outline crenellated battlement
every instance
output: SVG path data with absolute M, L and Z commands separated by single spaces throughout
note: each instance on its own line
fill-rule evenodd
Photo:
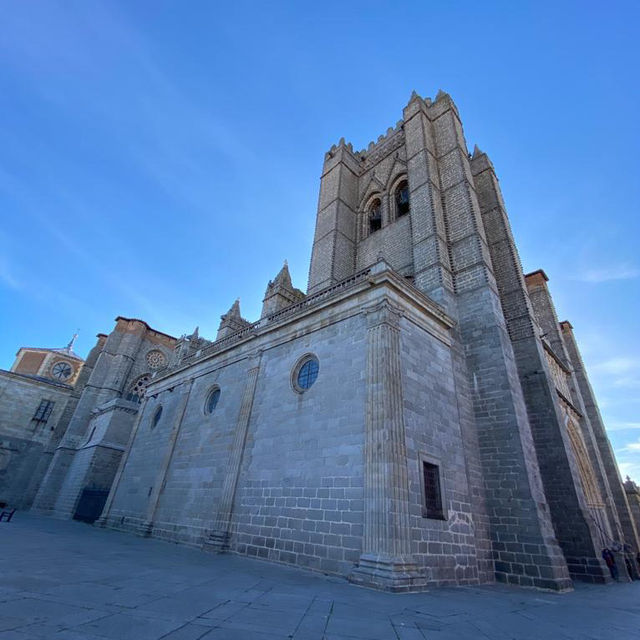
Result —
M 363 171 L 368 170 L 384 157 L 399 147 L 404 143 L 404 119 L 399 119 L 394 126 L 389 128 L 375 140 L 371 140 L 366 147 L 360 150 L 354 150 L 352 142 L 346 142 L 344 137 L 336 144 L 332 145 L 325 155 L 325 161 L 331 159 L 341 150 L 346 151 L 361 163 Z M 457 114 L 457 109 L 450 95 L 442 90 L 439 90 L 434 100 L 429 97 L 422 97 L 413 90 L 408 105 L 417 101 L 423 108 L 431 110 L 434 106 L 440 109 L 445 106 L 451 106 Z

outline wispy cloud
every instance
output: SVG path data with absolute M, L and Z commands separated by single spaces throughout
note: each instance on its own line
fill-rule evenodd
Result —
M 629 476 L 633 480 L 640 483 L 640 461 L 637 462 L 633 461 L 626 461 L 620 462 L 619 460 L 618 466 L 620 473 L 623 479 Z
M 19 279 L 15 276 L 13 268 L 9 263 L 8 259 L 4 256 L 0 255 L 0 281 L 6 286 L 12 289 L 17 290 L 22 289 L 22 284 Z
M 611 281 L 633 279 L 640 276 L 640 268 L 627 264 L 621 265 L 614 265 L 598 268 L 587 269 L 573 278 L 576 280 L 589 283 L 599 283 Z
M 203 105 L 165 70 L 165 64 L 156 47 L 111 3 L 96 2 L 84 10 L 72 10 L 49 5 L 47 20 L 57 28 L 55 42 L 49 31 L 37 32 L 41 38 L 33 37 L 33 22 L 27 14 L 13 24 L 12 36 L 5 45 L 12 64 L 39 78 L 32 86 L 42 99 L 69 114 L 81 110 L 84 118 L 90 113 L 103 127 L 108 127 L 120 142 L 118 149 L 121 156 L 127 155 L 134 166 L 156 181 L 157 185 L 171 195 L 209 212 L 213 193 L 208 186 L 211 180 L 213 159 L 222 158 L 238 167 L 256 158 L 254 150 L 246 144 L 239 126 L 217 114 L 213 104 Z M 72 69 L 74 78 L 82 78 L 89 89 L 79 94 L 65 91 L 65 75 L 59 76 L 61 69 Z M 132 82 L 126 94 L 110 90 L 112 73 L 117 73 L 122 82 Z M 120 58 L 126 53 L 128 70 L 120 68 Z M 91 89 L 101 90 L 100 100 L 95 100 Z M 42 69 L 51 72 L 45 78 Z
M 620 431 L 627 430 L 640 429 L 640 422 L 632 421 L 612 421 L 606 423 L 606 427 L 607 431 Z
M 634 358 L 624 357 L 614 357 L 591 366 L 592 373 L 600 373 L 610 375 L 620 375 L 625 374 L 640 368 L 640 361 Z
M 0 229 L 0 283 L 9 288 L 15 290 L 19 290 L 23 288 L 23 283 L 21 278 L 18 274 L 19 270 L 15 263 L 15 261 L 11 256 L 15 247 L 15 241 Z

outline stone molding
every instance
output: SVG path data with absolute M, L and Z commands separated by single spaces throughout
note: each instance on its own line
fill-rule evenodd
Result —
M 141 405 L 119 398 L 115 398 L 90 411 L 93 418 L 112 411 L 120 411 L 134 415 L 138 413 L 139 407 Z
M 337 322 L 347 316 L 362 313 L 362 293 L 374 291 L 379 295 L 393 299 L 398 306 L 404 301 L 403 316 L 448 346 L 451 344 L 450 330 L 456 323 L 440 306 L 394 271 L 383 259 L 377 263 L 340 283 L 309 296 L 305 300 L 257 322 L 237 333 L 221 339 L 200 352 L 190 356 L 174 369 L 160 373 L 150 383 L 146 393 L 156 394 L 175 384 L 185 370 L 193 371 L 193 367 L 236 349 L 244 344 L 250 350 L 254 340 L 260 339 L 259 348 L 266 349 L 264 338 L 289 327 L 295 333 L 295 323 L 333 307 L 332 320 Z M 279 342 L 288 341 L 291 337 L 283 334 Z M 335 308 L 346 302 L 344 312 Z M 319 321 L 323 327 L 327 321 Z M 346 304 L 352 304 L 347 310 Z M 205 373 L 199 372 L 196 377 Z

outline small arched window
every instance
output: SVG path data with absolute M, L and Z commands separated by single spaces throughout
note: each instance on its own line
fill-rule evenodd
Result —
M 395 193 L 396 216 L 398 218 L 410 212 L 410 208 L 408 182 L 404 179 L 398 186 Z
M 213 413 L 218 403 L 221 393 L 219 387 L 214 387 L 209 393 L 206 400 L 205 405 L 205 413 L 209 414 Z
M 162 406 L 159 406 L 156 410 L 153 416 L 151 423 L 151 429 L 153 430 L 158 424 L 161 418 L 163 409 L 162 410 Z
M 376 199 L 370 206 L 368 211 L 369 233 L 373 233 L 381 229 L 382 225 L 382 219 L 381 204 L 380 200 Z

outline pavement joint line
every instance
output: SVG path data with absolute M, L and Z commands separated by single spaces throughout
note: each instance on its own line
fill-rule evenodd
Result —
M 298 622 L 298 623 L 293 633 L 288 636 L 290 638 L 294 638 L 304 619 L 308 613 L 316 599 L 317 599 L 317 595 L 316 594 L 308 605 L 305 611 Z

